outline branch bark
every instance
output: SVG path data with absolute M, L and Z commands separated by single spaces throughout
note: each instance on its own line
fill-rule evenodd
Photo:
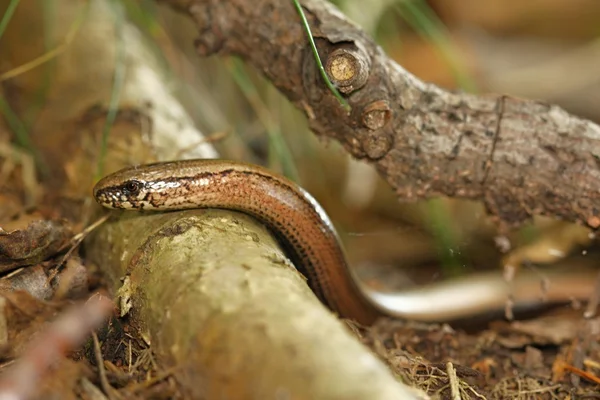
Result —
M 187 13 L 194 19 L 200 33 L 196 43 L 199 55 L 237 55 L 262 72 L 295 106 L 304 111 L 314 133 L 338 140 L 354 157 L 373 163 L 401 199 L 414 200 L 440 196 L 482 200 L 490 213 L 507 226 L 519 224 L 536 214 L 552 216 L 598 228 L 600 223 L 600 127 L 589 121 L 573 116 L 556 106 L 502 95 L 477 96 L 463 93 L 452 93 L 422 82 L 397 65 L 362 31 L 330 4 L 322 0 L 303 0 L 302 4 L 329 75 L 346 96 L 353 110 L 347 115 L 328 90 L 320 77 L 299 19 L 291 1 L 267 0 L 161 0 Z

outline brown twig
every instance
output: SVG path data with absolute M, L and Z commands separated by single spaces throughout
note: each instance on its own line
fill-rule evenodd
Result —
M 600 226 L 600 127 L 589 121 L 573 116 L 556 106 L 501 95 L 477 96 L 446 91 L 418 80 L 390 59 L 375 42 L 325 0 L 305 0 L 301 2 L 328 74 L 336 82 L 335 66 L 348 64 L 350 73 L 339 83 L 353 111 L 347 116 L 320 77 L 296 12 L 291 2 L 275 0 L 232 0 L 225 2 L 217 0 L 162 0 L 191 15 L 201 34 L 195 44 L 200 56 L 236 54 L 260 71 L 295 105 L 307 115 L 311 129 L 317 134 L 335 138 L 355 157 L 373 163 L 401 199 L 414 200 L 443 195 L 484 201 L 489 212 L 506 225 L 518 224 L 536 214 L 547 215 L 580 222 L 595 229 Z
M 110 214 L 106 214 L 90 225 L 86 227 L 83 231 L 75 235 L 70 241 L 70 246 L 68 251 L 64 255 L 59 262 L 55 267 L 54 271 L 50 274 L 47 280 L 48 283 L 52 282 L 55 278 L 59 272 L 61 268 L 60 268 L 71 255 L 73 252 L 91 232 L 103 223 L 110 218 Z
M 99 375 L 101 386 L 105 394 L 110 400 L 119 399 L 121 398 L 113 389 L 108 381 L 108 380 L 104 366 L 104 362 L 103 358 L 100 343 L 97 334 L 94 332 L 92 332 L 92 336 L 94 347 L 94 353 Z

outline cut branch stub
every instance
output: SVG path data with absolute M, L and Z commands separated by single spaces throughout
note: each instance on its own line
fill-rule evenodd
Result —
M 385 133 L 375 133 L 373 132 L 368 134 L 363 138 L 362 143 L 362 147 L 366 154 L 370 160 L 377 160 L 385 156 L 389 152 L 393 145 L 393 136 Z
M 377 100 L 367 105 L 363 110 L 362 115 L 362 119 L 363 125 L 367 128 L 371 130 L 378 130 L 383 128 L 390 121 L 391 117 L 391 110 L 389 104 L 386 100 Z
M 328 56 L 326 61 L 325 68 L 329 78 L 336 86 L 341 93 L 348 94 L 364 86 L 368 78 L 370 70 L 370 59 L 366 53 L 356 48 L 351 48 L 341 47 L 331 52 Z
M 376 160 L 382 158 L 389 152 L 393 145 L 393 134 L 384 129 L 388 124 L 392 117 L 392 112 L 387 100 L 376 100 L 364 107 L 361 114 L 362 125 L 370 131 L 365 135 L 363 133 L 361 142 L 362 148 L 370 160 Z

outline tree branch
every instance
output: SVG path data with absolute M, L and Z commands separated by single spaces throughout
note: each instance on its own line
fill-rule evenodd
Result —
M 362 31 L 331 5 L 321 0 L 304 0 L 302 4 L 329 76 L 346 96 L 352 110 L 348 115 L 327 88 L 319 75 L 298 15 L 291 1 L 269 0 L 161 0 L 188 13 L 194 20 L 201 34 L 196 43 L 199 55 L 237 55 L 262 72 L 295 106 L 304 111 L 314 132 L 337 140 L 355 157 L 373 163 L 401 199 L 412 200 L 443 196 L 482 200 L 491 214 L 504 224 L 516 225 L 537 213 L 583 223 L 594 228 L 600 227 L 600 127 L 589 121 L 573 116 L 556 106 L 499 95 L 480 96 L 449 92 L 418 80 L 393 61 Z

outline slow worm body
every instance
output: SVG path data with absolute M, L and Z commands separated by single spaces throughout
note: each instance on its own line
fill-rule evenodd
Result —
M 507 285 L 499 274 L 482 276 L 475 281 L 450 282 L 406 292 L 384 293 L 371 290 L 356 279 L 347 264 L 343 249 L 333 225 L 320 205 L 304 190 L 294 183 L 259 166 L 224 160 L 187 160 L 142 165 L 123 169 L 102 179 L 94 189 L 94 198 L 103 206 L 117 209 L 166 211 L 200 208 L 218 208 L 236 210 L 254 216 L 266 225 L 276 236 L 294 264 L 307 279 L 310 287 L 321 301 L 341 316 L 368 324 L 381 315 L 425 321 L 441 321 L 462 318 L 492 310 L 501 309 L 510 295 L 514 297 L 517 306 L 540 306 L 542 293 L 548 302 L 565 302 L 575 298 L 584 298 L 592 292 L 595 279 L 588 273 L 566 273 L 554 278 L 553 284 L 543 292 L 540 288 L 540 277 L 529 274 L 519 274 L 513 283 Z

